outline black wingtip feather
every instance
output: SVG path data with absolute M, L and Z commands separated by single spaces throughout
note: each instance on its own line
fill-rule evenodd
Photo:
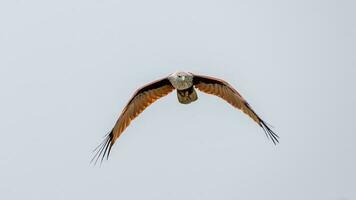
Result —
M 100 163 L 102 163 L 105 157 L 108 159 L 111 149 L 112 145 L 113 145 L 112 141 L 113 137 L 113 130 L 112 130 L 107 134 L 106 134 L 104 139 L 94 150 L 94 155 L 90 162 L 91 164 L 92 162 L 95 166 L 99 160 L 100 158 Z
M 273 131 L 271 129 L 263 120 L 260 120 L 260 125 L 263 129 L 267 137 L 270 138 L 275 145 L 278 143 L 279 143 L 279 136 Z

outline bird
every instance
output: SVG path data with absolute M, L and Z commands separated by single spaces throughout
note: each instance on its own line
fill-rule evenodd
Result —
M 190 72 L 178 71 L 158 80 L 154 81 L 143 86 L 136 90 L 122 111 L 114 126 L 105 137 L 102 143 L 94 149 L 94 155 L 91 161 L 96 163 L 101 157 L 101 163 L 104 158 L 108 159 L 113 145 L 133 120 L 149 106 L 156 101 L 161 98 L 176 90 L 177 94 L 178 102 L 182 104 L 189 104 L 198 100 L 198 97 L 196 89 L 202 92 L 220 97 L 235 108 L 239 109 L 246 114 L 262 128 L 268 138 L 270 138 L 275 145 L 279 142 L 279 136 L 271 130 L 270 126 L 260 118 L 245 99 L 241 96 L 239 92 L 235 89 L 227 82 L 221 79 L 203 75 L 197 75 Z

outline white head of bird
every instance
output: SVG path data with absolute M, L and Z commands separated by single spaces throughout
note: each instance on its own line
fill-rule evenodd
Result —
M 188 72 L 178 71 L 179 72 L 172 73 L 172 74 L 168 76 L 168 79 L 171 83 L 175 89 L 180 90 L 184 90 L 189 88 L 193 86 L 193 74 L 192 74 Z

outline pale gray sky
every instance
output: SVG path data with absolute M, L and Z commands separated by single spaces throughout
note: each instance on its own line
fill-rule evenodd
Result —
M 276 0 L 212 1 L 183 0 L 179 1 L 123 1 L 117 0 L 97 1 L 85 0 L 41 1 L 5 0 L 0 2 L 0 121 L 0 199 L 24 199 L 28 200 L 49 199 L 120 199 L 131 200 L 142 199 L 153 200 L 180 199 L 315 200 L 356 200 L 356 130 L 355 126 L 356 26 L 356 1 L 307 0 L 289 1 Z M 167 96 L 150 107 L 134 121 L 114 147 L 110 159 L 100 167 L 89 165 L 93 150 L 112 127 L 123 107 L 136 88 L 148 82 L 162 77 L 177 70 L 183 70 L 223 78 L 233 85 L 265 120 L 274 126 L 274 131 L 279 134 L 281 143 L 275 147 L 265 136 L 262 130 L 243 114 L 218 98 L 199 93 L 199 101 L 188 106 L 178 104 L 175 93 Z

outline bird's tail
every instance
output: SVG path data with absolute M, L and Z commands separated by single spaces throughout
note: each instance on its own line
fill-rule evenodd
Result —
M 184 90 L 177 90 L 177 96 L 180 103 L 184 104 L 188 104 L 197 100 L 198 98 L 197 94 L 194 88 L 192 87 Z

